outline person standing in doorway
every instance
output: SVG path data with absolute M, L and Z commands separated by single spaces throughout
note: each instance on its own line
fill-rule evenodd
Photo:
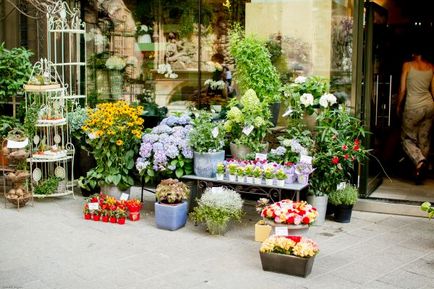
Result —
M 403 64 L 397 106 L 397 112 L 400 117 L 403 103 L 404 103 L 402 118 L 402 128 L 401 137 L 403 149 L 415 166 L 415 175 L 417 184 L 421 184 L 421 175 L 427 165 L 427 157 L 430 150 L 431 132 L 432 123 L 434 118 L 434 79 L 433 74 L 434 66 L 424 58 L 421 49 L 413 49 L 412 60 Z

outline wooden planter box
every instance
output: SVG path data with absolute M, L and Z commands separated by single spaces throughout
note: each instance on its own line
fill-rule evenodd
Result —
M 260 256 L 263 270 L 272 272 L 304 277 L 308 276 L 311 272 L 315 256 L 307 258 L 303 258 L 295 256 L 273 253 L 264 253 L 260 252 Z

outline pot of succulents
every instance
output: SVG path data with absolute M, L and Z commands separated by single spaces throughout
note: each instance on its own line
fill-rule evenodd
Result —
M 91 214 L 87 203 L 86 203 L 83 208 L 84 219 L 89 220 L 91 219 Z
M 224 127 L 230 141 L 230 149 L 233 158 L 243 160 L 247 159 L 248 155 L 254 153 L 266 153 L 268 150 L 268 143 L 264 142 L 267 135 L 272 124 L 269 120 L 270 114 L 267 103 L 260 101 L 254 90 L 250 89 L 249 88 L 239 101 L 234 97 L 230 102 Z
M 115 56 L 115 55 L 108 58 L 105 64 L 106 68 L 110 71 L 110 80 L 111 96 L 112 98 L 117 100 L 121 98 L 122 97 L 123 89 L 123 77 L 122 72 L 126 66 L 126 64 L 125 60 L 118 56 Z
M 126 219 L 128 215 L 127 211 L 123 208 L 118 207 L 115 211 L 115 214 L 117 219 L 117 223 L 121 225 L 125 224 Z
M 191 118 L 185 114 L 180 116 L 170 116 L 162 120 L 160 124 L 152 129 L 147 131 L 143 136 L 139 151 L 139 155 L 136 161 L 136 168 L 146 183 L 155 182 L 159 179 L 166 178 L 180 178 L 184 175 L 188 175 L 193 173 L 193 152 L 189 144 L 189 134 L 192 129 Z
M 263 172 L 262 168 L 258 166 L 255 166 L 253 171 L 254 183 L 255 184 L 261 185 L 262 184 L 262 180 Z
M 165 179 L 167 180 L 162 180 L 156 189 L 156 195 L 157 201 L 155 204 L 155 219 L 157 228 L 174 231 L 184 226 L 187 220 L 188 204 L 187 200 L 189 196 L 189 187 L 182 182 L 175 179 Z
M 219 162 L 217 165 L 216 174 L 216 179 L 219 180 L 224 180 L 225 173 L 226 167 L 225 169 L 225 164 L 223 162 Z
M 345 223 L 349 223 L 351 219 L 353 205 L 357 202 L 358 198 L 358 190 L 355 186 L 348 184 L 343 188 L 336 190 L 329 195 L 329 200 L 331 204 L 335 205 L 334 218 L 335 222 Z
M 315 208 L 311 205 L 304 201 L 297 202 L 287 199 L 285 199 L 278 202 L 272 204 L 266 205 L 263 209 L 261 213 L 261 217 L 263 217 L 267 224 L 271 225 L 273 228 L 273 230 L 276 234 L 276 227 L 286 227 L 288 231 L 288 235 L 301 235 L 307 233 L 309 225 L 313 224 L 316 219 L 318 214 Z
M 255 224 L 255 241 L 260 242 L 262 242 L 269 237 L 269 236 L 272 231 L 272 227 L 268 224 L 262 219 Z M 263 209 L 263 208 L 269 204 L 269 199 L 265 198 L 261 198 L 257 200 L 256 205 L 256 212 L 260 215 Z
M 189 138 L 190 146 L 192 147 L 194 155 L 194 172 L 197 176 L 202 177 L 211 178 L 215 177 L 218 163 L 225 160 L 224 141 L 225 135 L 223 126 L 221 122 L 214 122 L 210 113 L 201 110 L 196 116 L 196 117 L 193 121 L 193 128 L 190 133 Z
M 113 103 L 104 103 L 98 104 L 94 110 L 88 111 L 88 116 L 82 128 L 86 135 L 86 140 L 96 161 L 96 166 L 87 172 L 86 176 L 79 179 L 80 186 L 90 190 L 99 185 L 103 192 L 111 195 L 119 199 L 122 193 L 128 193 L 129 188 L 135 183 L 131 175 L 134 168 L 136 151 L 138 151 L 141 137 L 143 120 L 140 116 L 142 113 L 142 107 L 129 105 L 123 101 L 118 101 Z
M 245 182 L 245 168 L 243 166 L 239 165 L 237 168 L 236 174 L 237 176 L 237 182 Z
M 319 250 L 317 243 L 310 239 L 300 236 L 279 236 L 273 235 L 266 239 L 262 244 L 260 248 L 260 255 L 262 267 L 264 271 L 268 271 L 298 276 L 303 277 L 307 277 L 311 272 L 316 254 L 318 254 Z
M 287 175 L 283 168 L 279 168 L 276 172 L 275 175 L 276 181 L 276 185 L 282 187 L 286 186 L 285 185 L 285 182 L 287 178 Z
M 237 177 L 237 173 L 238 165 L 234 163 L 229 163 L 228 166 L 229 181 L 234 182 L 235 182 Z
M 242 208 L 243 204 L 240 194 L 230 189 L 223 187 L 214 187 L 210 188 L 207 188 L 201 197 L 198 201 L 198 204 L 190 215 L 195 222 L 205 223 L 209 233 L 213 235 L 224 235 L 228 228 L 229 222 L 232 220 L 236 220 L 240 221 L 243 214 Z
M 266 185 L 271 186 L 275 185 L 274 184 L 275 173 L 273 168 L 269 167 L 268 167 L 264 169 L 263 173 L 265 180 Z

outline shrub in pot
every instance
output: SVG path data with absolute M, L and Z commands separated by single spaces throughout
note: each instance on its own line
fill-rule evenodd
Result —
M 215 235 L 222 235 L 227 231 L 228 227 L 229 221 L 234 220 L 240 220 L 243 214 L 242 208 L 243 202 L 240 195 L 234 191 L 223 187 L 214 187 L 210 188 L 207 188 L 202 196 L 198 201 L 198 206 L 194 208 L 193 212 L 190 214 L 191 218 L 197 222 L 201 222 L 206 224 L 209 233 Z
M 335 221 L 343 223 L 349 223 L 351 219 L 352 210 L 353 206 L 357 201 L 358 197 L 358 190 L 354 185 L 347 184 L 343 189 L 332 192 L 329 196 L 329 202 L 335 206 L 334 217 Z
M 224 161 L 225 156 L 224 145 L 224 141 L 225 135 L 223 125 L 221 122 L 214 122 L 210 113 L 201 110 L 193 121 L 193 129 L 190 133 L 189 137 L 189 141 L 194 153 L 194 171 L 197 176 L 211 178 L 216 176 L 217 164 Z
M 167 180 L 162 180 L 156 189 L 156 195 L 157 201 L 154 206 L 155 210 L 155 218 L 157 227 L 161 229 L 172 230 L 170 231 L 176 230 L 184 226 L 187 220 L 188 204 L 187 200 L 189 195 L 189 187 L 182 182 L 175 179 L 165 179 Z

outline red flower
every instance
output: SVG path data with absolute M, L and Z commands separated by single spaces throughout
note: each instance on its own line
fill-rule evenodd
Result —
M 294 224 L 295 218 L 292 216 L 288 218 L 287 221 L 288 224 Z
M 360 141 L 357 139 L 355 139 L 354 144 L 358 146 L 359 144 L 360 146 Z
M 348 154 L 345 154 L 344 157 L 345 160 L 348 160 L 349 156 Z
M 360 148 L 358 144 L 356 144 L 353 146 L 353 150 L 355 151 L 358 151 Z
M 309 224 L 310 220 L 308 217 L 304 217 L 302 221 L 304 224 Z
M 332 159 L 332 163 L 336 165 L 339 163 L 339 158 L 336 156 L 335 155 Z
M 285 236 L 285 238 L 289 239 L 297 243 L 298 243 L 300 242 L 302 237 L 300 236 Z
M 348 146 L 344 144 L 343 146 L 342 144 L 342 150 L 345 151 L 348 149 Z

